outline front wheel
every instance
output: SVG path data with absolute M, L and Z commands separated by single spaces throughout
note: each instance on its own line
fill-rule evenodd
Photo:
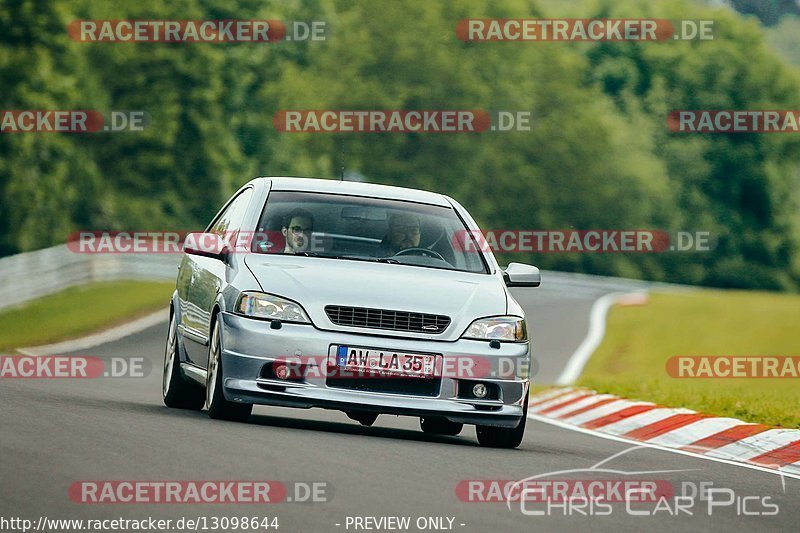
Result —
M 165 351 L 162 382 L 162 395 L 165 405 L 169 407 L 196 410 L 202 409 L 205 400 L 202 387 L 186 381 L 181 374 L 180 367 L 180 358 L 178 357 L 177 326 L 175 314 L 173 312 L 170 321 Z
M 513 428 L 507 428 L 476 425 L 476 432 L 478 440 L 481 446 L 497 448 L 506 448 L 510 449 L 517 448 L 523 440 L 526 425 L 528 406 L 527 408 L 527 397 L 523 410 L 523 416 L 518 425 Z
M 221 358 L 221 350 L 219 330 L 219 321 L 216 321 L 213 329 L 209 348 L 208 367 L 206 387 L 206 404 L 210 418 L 215 419 L 243 422 L 249 418 L 253 408 L 252 404 L 230 402 L 224 398 L 223 387 L 223 370 Z

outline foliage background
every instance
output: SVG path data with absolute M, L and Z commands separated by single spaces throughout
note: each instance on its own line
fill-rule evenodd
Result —
M 62 243 L 75 229 L 146 230 L 202 228 L 232 191 L 256 175 L 339 176 L 344 145 L 346 167 L 374 182 L 432 189 L 458 198 L 485 228 L 548 229 L 651 229 L 712 231 L 720 245 L 710 254 L 544 254 L 501 258 L 532 262 L 545 268 L 727 287 L 797 290 L 800 285 L 798 190 L 799 134 L 678 135 L 667 130 L 665 116 L 672 109 L 800 109 L 800 78 L 797 73 L 798 25 L 793 2 L 732 2 L 736 10 L 687 0 L 468 1 L 220 0 L 142 0 L 122 4 L 84 0 L 0 0 L 0 109 L 146 110 L 151 120 L 144 132 L 83 134 L 0 134 L 0 256 Z M 545 17 L 715 19 L 721 28 L 715 41 L 643 43 L 463 43 L 454 36 L 457 20 L 473 17 Z M 280 109 L 482 109 L 531 110 L 533 131 L 499 134 L 280 134 L 272 127 L 272 116 Z M 329 38 L 323 42 L 260 44 L 204 44 L 82 43 L 69 40 L 65 26 L 74 19 L 255 19 L 326 20 Z

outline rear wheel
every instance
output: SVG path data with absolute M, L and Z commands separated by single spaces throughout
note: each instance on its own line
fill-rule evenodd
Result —
M 435 417 L 420 417 L 420 426 L 423 432 L 429 434 L 456 436 L 463 430 L 463 424 L 447 420 L 446 418 L 433 416 Z
M 231 402 L 225 399 L 223 391 L 223 382 L 224 372 L 222 364 L 219 328 L 219 322 L 215 321 L 209 346 L 208 368 L 206 390 L 206 405 L 208 409 L 208 414 L 211 418 L 225 420 L 243 422 L 248 419 L 252 411 L 253 404 Z
M 526 425 L 528 406 L 527 408 L 527 397 L 523 410 L 523 416 L 516 428 L 507 428 L 476 425 L 476 432 L 479 444 L 485 447 L 502 448 L 515 448 L 519 446 L 523 439 Z
M 175 314 L 173 312 L 170 321 L 165 350 L 162 383 L 162 395 L 164 403 L 169 407 L 197 410 L 202 409 L 205 399 L 202 387 L 185 380 L 181 374 L 180 367 L 180 360 L 178 356 L 177 333 L 177 326 Z

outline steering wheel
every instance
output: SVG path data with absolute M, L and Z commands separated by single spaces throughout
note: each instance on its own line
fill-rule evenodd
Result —
M 444 258 L 441 254 L 433 250 L 427 248 L 417 247 L 411 247 L 400 250 L 393 255 L 393 257 L 404 255 L 418 255 L 436 258 L 444 262 L 450 264 Z

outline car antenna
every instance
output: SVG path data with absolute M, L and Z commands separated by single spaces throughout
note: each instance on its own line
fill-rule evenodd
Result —
M 344 137 L 342 137 L 341 140 L 341 168 L 340 181 L 344 181 L 345 162 L 345 158 Z

